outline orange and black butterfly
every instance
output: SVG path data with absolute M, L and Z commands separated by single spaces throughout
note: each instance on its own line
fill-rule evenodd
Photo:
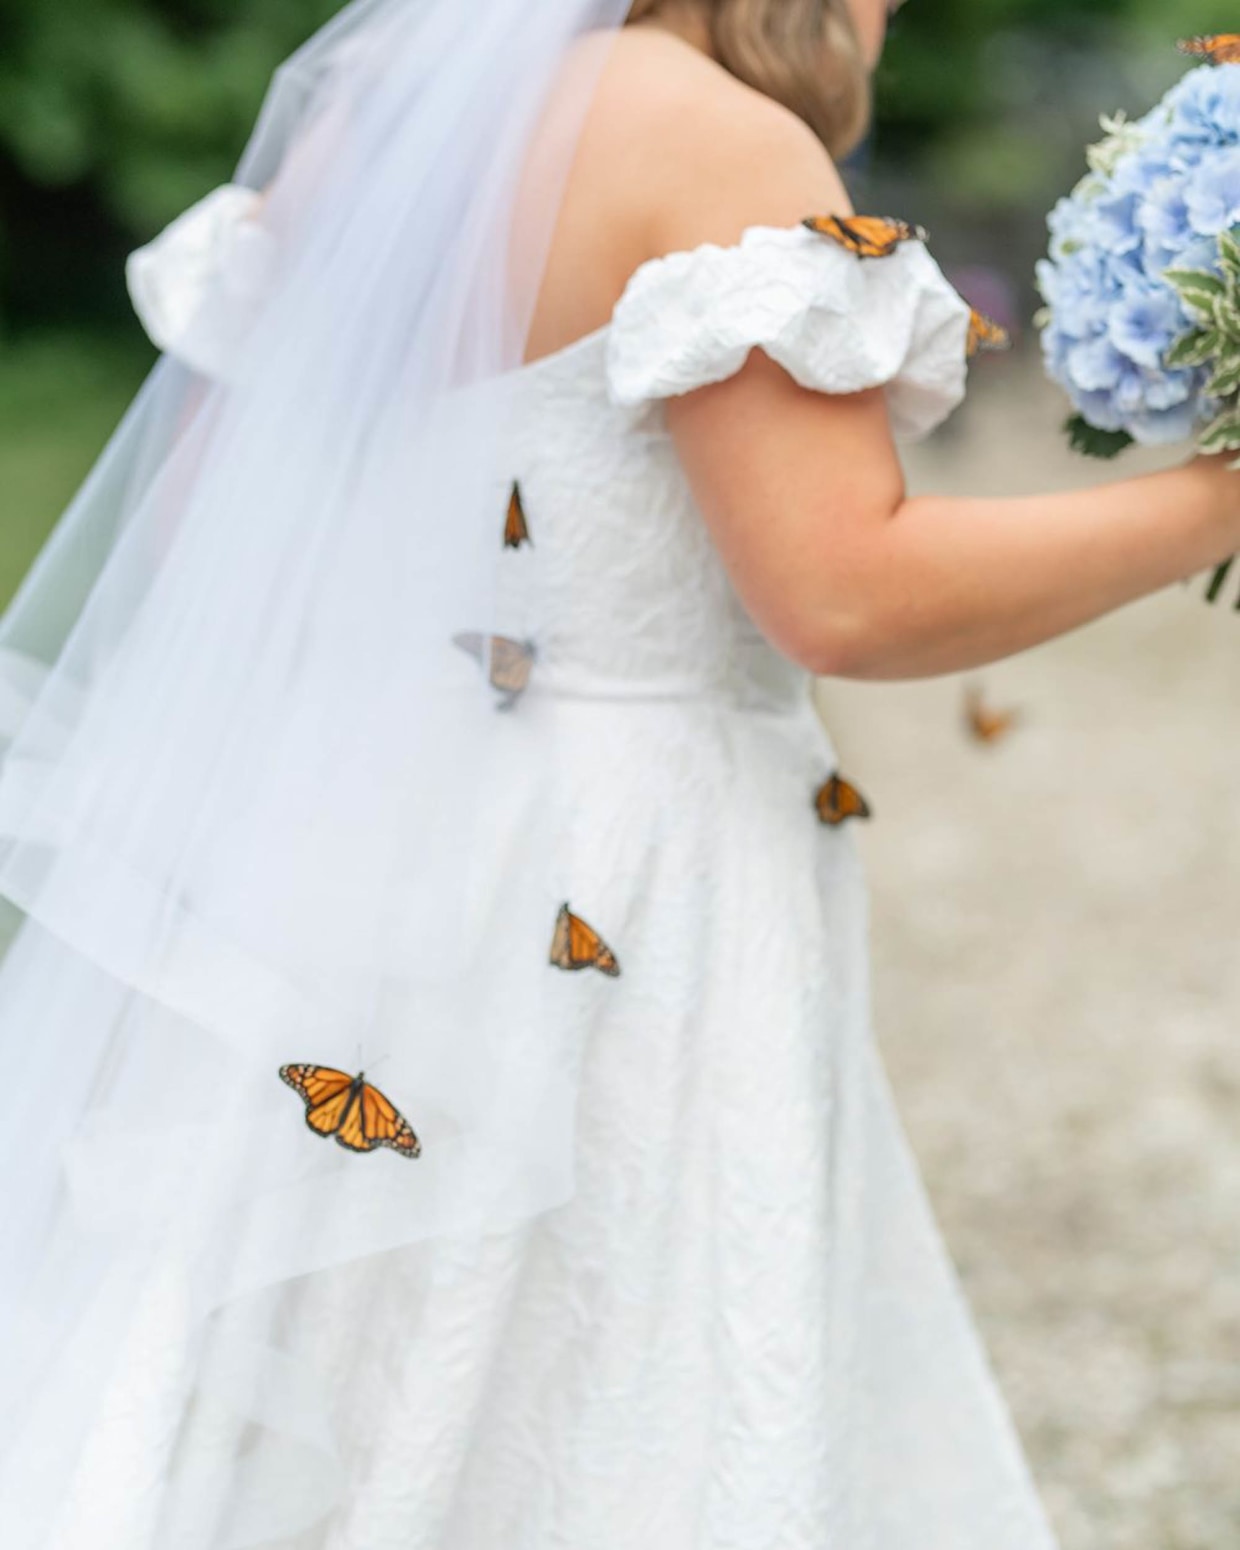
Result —
M 510 499 L 504 531 L 504 547 L 517 549 L 524 543 L 532 545 L 518 482 L 514 482 Z
M 861 258 L 880 258 L 890 256 L 903 242 L 927 240 L 928 233 L 922 227 L 894 218 L 864 216 L 813 216 L 805 219 L 802 224 L 810 230 L 828 238 Z
M 1020 720 L 1020 713 L 1013 709 L 1002 711 L 992 710 L 986 706 L 980 688 L 975 685 L 968 685 L 965 691 L 965 723 L 967 731 L 977 741 L 987 744 L 997 742 L 1007 735 Z
M 615 955 L 595 930 L 571 911 L 566 902 L 560 909 L 556 923 L 550 955 L 550 964 L 563 970 L 574 971 L 592 968 L 612 977 L 618 977 L 621 971 Z
M 1240 63 L 1240 33 L 1224 34 L 1192 37 L 1180 41 L 1177 46 L 1182 53 L 1207 60 L 1217 65 Z
M 354 1076 L 332 1068 L 309 1064 L 291 1064 L 280 1067 L 279 1075 L 306 1103 L 306 1125 L 322 1137 L 334 1137 L 338 1144 L 354 1152 L 367 1153 L 383 1147 L 389 1148 L 406 1157 L 415 1158 L 421 1154 L 421 1144 L 410 1124 L 383 1093 L 365 1081 L 364 1072 Z
M 1011 337 L 1005 328 L 976 309 L 971 309 L 967 340 L 967 356 L 971 359 L 980 352 L 1001 351 L 1011 347 Z
M 503 695 L 500 705 L 500 709 L 510 709 L 528 685 L 536 653 L 532 643 L 518 641 L 502 636 L 489 636 L 474 632 L 463 632 L 452 636 L 453 643 L 487 668 L 490 684 Z
M 837 826 L 851 819 L 869 819 L 873 810 L 857 788 L 835 772 L 815 793 L 814 806 L 820 821 L 826 825 Z

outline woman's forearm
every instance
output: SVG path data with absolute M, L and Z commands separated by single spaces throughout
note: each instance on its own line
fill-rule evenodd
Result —
M 832 675 L 867 680 L 918 678 L 966 670 L 1020 652 L 1085 624 L 1121 606 L 1216 565 L 1240 548 L 1240 477 L 1217 459 L 1198 459 L 1185 467 L 1090 489 L 1040 496 L 1001 499 L 920 497 L 903 500 L 866 556 L 870 578 L 856 578 L 868 604 L 844 634 Z

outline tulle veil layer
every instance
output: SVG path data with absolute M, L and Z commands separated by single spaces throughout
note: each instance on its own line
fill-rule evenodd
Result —
M 526 734 L 453 635 L 498 631 L 496 580 L 511 476 L 501 457 L 509 375 L 518 362 L 564 179 L 604 53 L 628 0 L 359 0 L 279 71 L 236 181 L 264 193 L 262 225 L 274 257 L 259 309 L 217 380 L 163 358 L 0 623 L 0 889 L 24 917 L 0 974 L 0 1538 L 9 1550 L 229 1550 L 276 1541 L 320 1520 L 339 1491 L 333 1439 L 310 1366 L 260 1322 L 221 1322 L 229 1303 L 365 1255 L 527 1221 L 570 1198 L 576 1050 L 546 1015 L 548 951 L 559 891 L 553 840 L 537 819 L 557 769 L 554 739 Z M 278 1069 L 296 1061 L 367 1072 L 417 1129 L 422 1155 L 356 1154 L 310 1133 Z M 206 1513 L 176 1441 L 191 1405 L 220 1405 L 268 1437 Z M 525 154 L 554 84 L 561 131 L 531 186 Z M 487 806 L 498 786 L 529 815 L 516 842 Z M 127 1446 L 141 1462 L 130 1501 L 104 1506 Z M 157 1395 L 133 1392 L 154 1351 L 162 1368 Z

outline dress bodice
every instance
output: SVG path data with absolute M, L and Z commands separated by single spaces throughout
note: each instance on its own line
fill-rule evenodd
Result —
M 756 226 L 728 248 L 712 244 L 650 260 L 633 273 L 608 325 L 557 352 L 507 373 L 499 506 L 517 486 L 531 541 L 503 554 L 496 621 L 499 632 L 535 647 L 538 691 L 615 698 L 719 696 L 740 704 L 775 705 L 804 697 L 809 675 L 770 647 L 745 613 L 706 527 L 664 421 L 664 400 L 734 374 L 759 347 L 807 388 L 838 394 L 884 386 L 896 435 L 916 439 L 937 425 L 964 395 L 969 310 L 919 241 L 904 242 L 887 257 L 866 261 L 808 229 Z M 255 196 L 243 190 L 219 190 L 129 261 L 134 304 L 155 341 L 203 373 L 223 377 L 249 307 L 258 306 L 267 269 Z
M 530 546 L 504 556 L 498 624 L 506 633 L 538 643 L 537 687 L 542 691 L 622 698 L 715 694 L 748 698 L 796 694 L 805 676 L 768 646 L 742 609 L 693 500 L 669 436 L 638 407 L 615 404 L 608 394 L 608 329 L 514 373 L 510 460 L 530 532 Z
M 664 399 L 736 372 L 754 347 L 764 349 L 806 387 L 845 393 L 885 384 L 894 427 L 905 438 L 922 436 L 946 415 L 963 394 L 968 310 L 919 243 L 868 266 L 805 229 L 754 227 L 731 249 L 711 245 L 649 261 L 633 274 L 608 326 L 513 373 L 510 464 L 530 528 L 532 547 L 507 559 L 500 627 L 538 642 L 541 689 L 627 697 L 714 694 L 742 704 L 770 705 L 804 696 L 810 677 L 766 642 L 741 605 L 696 504 L 663 418 Z

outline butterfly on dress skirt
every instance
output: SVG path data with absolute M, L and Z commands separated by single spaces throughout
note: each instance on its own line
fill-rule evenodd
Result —
M 1180 41 L 1177 45 L 1180 52 L 1191 56 L 1203 58 L 1216 65 L 1240 63 L 1240 33 L 1223 34 L 1191 37 Z
M 976 309 L 971 309 L 967 337 L 967 355 L 970 359 L 982 352 L 1001 351 L 1009 349 L 1011 345 L 1011 336 L 1004 327 Z
M 611 977 L 618 977 L 621 971 L 615 955 L 595 930 L 571 911 L 569 905 L 565 902 L 558 913 L 550 955 L 550 964 L 563 970 L 572 971 L 594 968 Z
M 806 228 L 833 241 L 843 248 L 861 258 L 881 258 L 889 256 L 905 241 L 927 241 L 928 233 L 922 227 L 895 218 L 863 216 L 810 216 L 801 222 Z
M 510 499 L 504 531 L 504 547 L 516 549 L 524 543 L 532 545 L 518 482 L 514 482 Z
M 476 632 L 461 632 L 452 637 L 453 643 L 489 670 L 489 681 L 503 696 L 498 708 L 510 710 L 528 685 L 536 652 L 533 643 L 517 641 L 505 636 L 489 636 Z
M 980 688 L 975 685 L 967 685 L 965 692 L 965 723 L 968 733 L 974 740 L 987 744 L 997 742 L 1007 735 L 1021 719 L 1020 713 L 1014 709 L 999 711 L 992 710 L 985 705 Z
M 869 819 L 873 810 L 857 788 L 835 772 L 817 791 L 814 798 L 814 806 L 821 823 L 837 827 L 850 819 Z
M 421 1154 L 421 1144 L 410 1124 L 385 1095 L 365 1081 L 364 1072 L 354 1076 L 332 1068 L 309 1064 L 290 1064 L 279 1068 L 280 1078 L 304 1099 L 306 1106 L 305 1120 L 308 1126 L 323 1138 L 334 1137 L 338 1144 L 354 1152 L 364 1154 L 386 1146 L 404 1157 L 415 1158 Z

